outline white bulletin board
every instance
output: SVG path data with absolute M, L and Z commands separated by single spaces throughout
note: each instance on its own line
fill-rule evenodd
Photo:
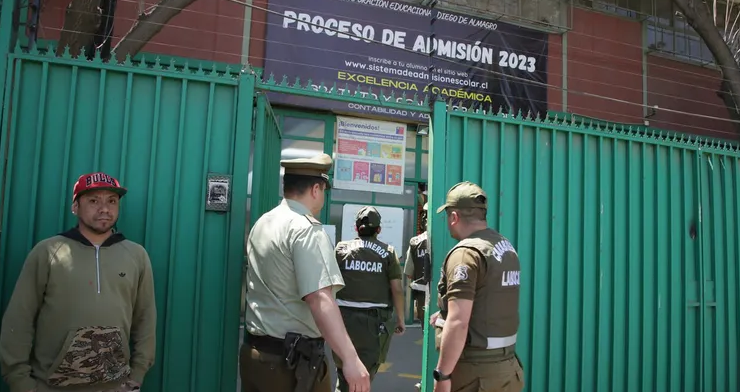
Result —
M 333 225 L 323 225 L 324 230 L 330 238 L 333 247 L 336 247 L 336 227 Z
M 405 247 L 403 243 L 404 233 L 404 209 L 396 207 L 375 207 L 381 215 L 381 233 L 379 234 L 378 239 L 393 246 L 399 259 L 405 255 L 404 251 Z M 344 241 L 356 238 L 357 234 L 355 226 L 355 217 L 358 211 L 366 205 L 348 204 L 343 205 L 341 240 Z

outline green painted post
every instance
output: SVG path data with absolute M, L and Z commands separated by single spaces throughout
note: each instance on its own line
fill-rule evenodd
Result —
M 6 84 L 6 75 L 9 56 L 15 44 L 13 40 L 14 33 L 12 24 L 14 11 L 17 0 L 3 0 L 0 13 L 0 99 L 3 99 L 2 104 L 4 108 L 8 103 L 4 100 Z M 3 112 L 5 111 L 0 110 L 0 125 L 4 119 Z M 1 138 L 8 135 L 1 135 L 0 138 Z
M 436 214 L 436 209 L 444 203 L 447 187 L 445 169 L 447 129 L 447 111 L 446 104 L 442 99 L 434 101 L 430 124 L 429 178 L 428 195 L 428 233 L 431 250 L 432 270 L 430 293 L 425 320 L 421 320 L 429 327 L 424 327 L 423 342 L 424 340 L 422 359 L 422 392 L 431 392 L 433 388 L 432 370 L 436 367 L 438 359 L 438 353 L 435 347 L 434 328 L 428 326 L 428 320 L 431 315 L 438 311 L 437 300 L 438 291 L 436 284 L 440 278 L 441 267 L 447 251 L 445 247 L 447 234 L 446 229 L 446 220 L 444 214 Z
M 226 314 L 228 318 L 225 323 L 228 331 L 235 331 L 235 334 L 226 333 L 224 341 L 224 353 L 221 377 L 222 383 L 220 391 L 235 391 L 238 374 L 238 356 L 240 305 L 242 282 L 242 272 L 244 260 L 244 239 L 246 227 L 246 206 L 248 189 L 249 161 L 252 136 L 253 113 L 255 86 L 255 76 L 242 70 L 239 81 L 237 93 L 237 106 L 232 175 L 232 199 L 230 216 L 229 220 L 228 257 L 227 273 L 225 277 L 227 286 L 226 305 Z
M 262 184 L 269 183 L 269 179 L 264 179 L 264 168 L 268 153 L 265 147 L 266 143 L 265 128 L 265 124 L 266 96 L 262 93 L 257 95 L 257 106 L 255 124 L 255 150 L 253 164 L 252 189 L 251 212 L 250 224 L 253 225 L 264 211 L 262 206 L 266 200 L 264 200 L 266 194 Z

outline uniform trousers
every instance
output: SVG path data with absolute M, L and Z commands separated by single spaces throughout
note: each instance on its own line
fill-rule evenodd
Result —
M 420 319 L 422 330 L 427 322 L 425 319 L 425 312 L 426 292 L 413 290 L 412 292 L 413 298 L 415 302 L 415 308 L 418 319 Z
M 347 332 L 357 352 L 359 358 L 368 371 L 372 382 L 381 364 L 385 362 L 390 346 L 391 340 L 395 326 L 389 310 L 376 308 L 370 309 L 363 309 L 344 307 L 340 307 L 340 309 Z M 342 360 L 332 351 L 333 358 L 337 369 L 337 381 L 335 392 L 349 392 L 349 386 L 342 372 Z M 385 328 L 381 329 L 381 323 Z
M 521 392 L 524 387 L 524 374 L 518 360 L 513 354 L 513 347 L 494 350 L 464 350 L 462 355 L 451 375 L 451 392 Z M 501 354 L 498 358 L 495 354 Z
M 297 381 L 293 370 L 288 369 L 284 356 L 258 350 L 247 343 L 240 348 L 240 373 L 242 392 L 294 392 Z M 328 366 L 328 362 L 325 358 L 310 392 L 331 392 L 331 379 Z

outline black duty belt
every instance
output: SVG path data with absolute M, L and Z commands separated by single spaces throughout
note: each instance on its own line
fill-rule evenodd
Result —
M 250 333 L 247 333 L 247 343 L 252 347 L 259 351 L 263 351 L 270 354 L 283 356 L 284 351 L 284 339 L 279 339 L 271 336 L 263 335 L 254 335 Z
M 263 351 L 269 354 L 277 355 L 281 356 L 285 354 L 286 349 L 285 344 L 285 340 L 266 335 L 254 335 L 248 332 L 247 333 L 247 343 L 252 347 L 259 351 Z M 317 338 L 315 339 L 308 339 L 312 341 L 323 341 L 323 338 Z

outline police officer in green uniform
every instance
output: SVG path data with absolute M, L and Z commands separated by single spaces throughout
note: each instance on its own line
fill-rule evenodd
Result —
M 411 238 L 405 260 L 404 273 L 410 281 L 409 285 L 412 290 L 412 297 L 415 302 L 416 313 L 421 322 L 422 330 L 426 322 L 425 314 L 426 298 L 429 291 L 429 287 L 431 263 L 428 251 L 427 229 L 417 236 Z M 421 216 L 422 226 L 426 228 L 427 220 L 427 204 L 425 203 L 423 207 L 423 213 Z
M 515 353 L 515 347 L 519 322 L 520 263 L 515 248 L 504 236 L 486 225 L 487 195 L 478 185 L 468 182 L 461 182 L 452 187 L 447 194 L 446 201 L 436 212 L 446 211 L 447 223 L 451 236 L 460 241 L 448 253 L 444 261 L 441 278 L 438 286 L 440 311 L 431 317 L 429 322 L 436 327 L 437 344 L 440 354 L 437 366 L 433 373 L 435 392 L 520 392 L 524 386 L 523 370 Z
M 398 258 L 393 247 L 376 239 L 381 230 L 381 216 L 375 207 L 367 206 L 359 210 L 356 216 L 356 229 L 359 236 L 353 240 L 339 242 L 335 249 L 336 260 L 346 285 L 344 289 L 337 294 L 337 299 L 347 331 L 355 346 L 361 360 L 369 372 L 372 381 L 380 365 L 384 362 L 390 345 L 391 331 L 401 335 L 405 330 L 404 319 L 404 299 L 401 281 L 402 273 Z M 338 354 L 334 353 L 333 357 L 337 368 L 337 381 L 336 392 L 353 392 L 346 378 L 346 367 Z M 396 323 L 392 320 L 394 306 L 396 313 Z
M 243 392 L 331 392 L 331 384 L 324 344 L 324 338 L 344 362 L 344 375 L 352 392 L 366 392 L 370 390 L 370 376 L 360 360 L 341 319 L 341 315 L 335 299 L 336 293 L 344 287 L 344 281 L 333 255 L 331 241 L 316 218 L 323 207 L 326 192 L 330 187 L 328 173 L 333 163 L 330 156 L 322 154 L 310 159 L 281 160 L 284 169 L 284 198 L 279 205 L 260 217 L 251 229 L 246 242 L 248 261 L 245 323 L 247 331 L 246 341 L 240 352 L 240 373 Z

